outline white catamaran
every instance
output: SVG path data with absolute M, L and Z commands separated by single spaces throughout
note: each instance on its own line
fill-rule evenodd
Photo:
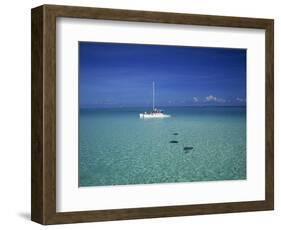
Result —
M 140 118 L 166 118 L 171 117 L 170 115 L 166 114 L 165 115 L 163 111 L 156 108 L 155 107 L 155 85 L 154 80 L 152 84 L 153 92 L 153 103 L 152 110 L 151 112 L 147 112 L 141 113 L 139 114 Z

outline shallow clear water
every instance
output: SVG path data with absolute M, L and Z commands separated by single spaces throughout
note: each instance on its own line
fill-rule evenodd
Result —
M 181 108 L 164 108 L 167 114 L 171 114 L 172 118 L 158 119 L 139 119 L 139 113 L 150 110 L 145 108 L 91 109 L 80 109 L 79 132 L 79 186 L 123 185 L 132 184 L 164 183 L 202 181 L 246 179 L 246 107 L 183 107 Z M 193 147 L 193 150 L 185 150 L 184 147 Z

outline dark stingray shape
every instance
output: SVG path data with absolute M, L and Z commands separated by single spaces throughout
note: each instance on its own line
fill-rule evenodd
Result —
M 192 147 L 184 147 L 183 149 L 186 151 L 192 150 L 194 148 Z
M 173 141 L 170 141 L 170 143 L 177 143 L 179 142 L 175 140 L 171 140 Z
M 177 133 L 173 133 L 173 135 L 180 135 Z

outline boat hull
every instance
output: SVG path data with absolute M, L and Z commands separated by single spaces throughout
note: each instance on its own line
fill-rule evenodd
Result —
M 141 113 L 139 114 L 140 118 L 144 119 L 159 118 L 167 118 L 171 117 L 170 115 L 166 114 L 156 113 L 158 114 L 154 113 L 156 114 L 149 114 Z

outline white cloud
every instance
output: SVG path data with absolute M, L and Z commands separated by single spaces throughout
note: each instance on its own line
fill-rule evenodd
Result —
M 193 97 L 193 101 L 196 102 L 200 101 L 199 100 L 197 97 Z
M 218 98 L 212 95 L 210 95 L 206 97 L 206 101 L 208 102 L 212 102 L 225 103 L 226 101 L 226 100 L 222 98 Z
M 217 98 L 217 100 L 216 101 L 220 103 L 225 103 L 226 101 L 226 100 L 221 98 Z
M 239 102 L 246 102 L 246 99 L 241 98 L 237 97 L 236 100 Z
M 206 97 L 206 101 L 210 102 L 213 101 L 217 101 L 217 97 L 213 96 L 214 95 L 210 95 Z

